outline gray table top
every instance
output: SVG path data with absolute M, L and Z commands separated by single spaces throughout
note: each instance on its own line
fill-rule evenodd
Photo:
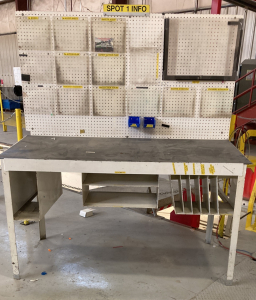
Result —
M 142 162 L 170 162 L 213 163 L 237 163 L 250 164 L 249 160 L 242 155 L 229 141 L 219 140 L 157 139 L 139 139 L 117 138 L 96 138 L 74 137 L 56 137 L 34 136 L 27 136 L 18 142 L 9 149 L 0 155 L 1 159 L 7 158 L 18 159 L 64 160 L 87 161 L 111 161 Z

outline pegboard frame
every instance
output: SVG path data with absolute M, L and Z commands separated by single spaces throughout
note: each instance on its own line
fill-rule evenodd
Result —
M 230 118 L 199 118 L 198 114 L 191 118 L 163 118 L 161 113 L 156 119 L 156 129 L 132 128 L 127 128 L 128 116 L 122 117 L 111 117 L 93 116 L 92 77 L 92 70 L 90 69 L 90 78 L 89 85 L 86 86 L 89 90 L 90 111 L 89 116 L 52 116 L 43 115 L 39 123 L 37 120 L 38 116 L 27 115 L 25 110 L 25 113 L 27 126 L 32 135 L 45 135 L 50 136 L 54 135 L 71 136 L 106 137 L 152 138 L 166 138 L 171 139 L 178 138 L 182 139 L 186 138 L 203 139 L 227 139 L 228 135 Z M 195 84 L 193 81 L 160 81 L 153 84 L 130 84 L 130 42 L 129 33 L 132 28 L 130 24 L 131 20 L 140 20 L 140 18 L 147 20 L 158 20 L 162 25 L 167 15 L 151 15 L 149 17 L 135 17 L 127 18 L 126 24 L 128 33 L 126 39 L 126 72 L 125 89 L 140 87 L 147 87 L 150 89 L 159 89 L 161 95 L 160 100 L 160 111 L 162 114 L 163 90 L 166 87 L 192 87 L 196 89 L 196 102 L 201 101 L 201 89 L 209 87 L 224 87 L 228 85 L 232 89 L 235 82 L 213 82 L 201 81 Z M 70 16 L 88 18 L 88 49 L 91 50 L 91 26 L 90 17 L 104 17 L 103 14 L 71 12 L 64 13 L 54 12 L 16 12 L 16 15 L 31 16 L 50 16 L 50 19 L 56 16 Z M 164 36 L 162 27 L 162 38 L 159 42 L 159 75 L 162 79 L 162 65 Z M 20 53 L 31 52 L 39 52 L 30 50 L 21 50 Z M 170 128 L 162 127 L 162 123 L 170 125 Z M 230 18 L 230 16 L 209 16 L 221 18 L 221 17 Z M 126 94 L 125 102 L 127 114 L 127 96 Z M 88 54 L 91 59 L 92 52 L 83 52 Z M 24 90 L 30 85 L 24 84 Z M 42 84 L 45 86 L 51 86 L 54 84 Z M 115 18 L 123 18 L 123 16 L 115 16 Z M 171 15 L 178 18 L 181 15 Z M 56 89 L 59 87 L 55 81 Z M 53 39 L 53 50 L 55 48 Z M 47 122 L 47 126 L 42 125 Z M 214 132 L 210 129 L 214 127 Z M 188 15 L 195 17 L 200 16 Z

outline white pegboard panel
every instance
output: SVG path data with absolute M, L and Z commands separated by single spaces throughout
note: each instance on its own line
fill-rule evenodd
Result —
M 101 38 L 105 39 L 112 38 L 113 42 L 113 51 L 111 52 L 118 53 L 125 53 L 126 51 L 126 18 L 120 18 L 92 17 L 91 20 L 91 43 L 92 47 L 91 51 L 93 52 L 97 52 L 95 48 L 96 39 Z
M 56 54 L 55 58 L 56 66 L 56 70 L 57 84 L 78 85 L 86 85 L 90 84 L 89 55 L 85 53 L 60 52 L 55 52 Z
M 205 118 L 231 118 L 232 110 L 233 97 L 234 93 L 234 89 L 232 88 L 203 88 L 201 92 L 201 100 L 200 113 L 200 117 Z
M 161 54 L 155 49 L 138 48 L 130 49 L 130 56 L 129 63 L 130 61 L 129 71 L 130 71 L 129 75 L 130 81 L 129 79 L 131 85 L 141 85 L 139 84 L 146 85 L 150 84 L 153 85 L 157 85 L 161 80 L 161 76 L 162 74 L 159 61 Z
M 160 114 L 161 107 L 160 109 L 161 99 L 162 89 L 158 87 L 158 88 L 153 87 L 150 87 L 146 88 L 131 88 L 127 89 L 127 115 L 130 116 L 158 117 Z
M 93 115 L 96 116 L 115 116 L 113 117 L 120 116 L 126 116 L 125 107 L 126 92 L 124 87 L 120 86 L 96 86 L 98 87 L 93 87 L 92 91 L 93 101 Z
M 126 67 L 125 62 L 125 55 L 123 54 L 113 54 L 114 56 L 110 54 L 101 54 L 97 53 L 99 54 L 92 54 L 91 58 L 92 60 L 92 84 L 95 85 L 125 85 L 125 71 Z
M 163 98 L 163 111 L 162 113 L 163 117 L 194 117 L 195 113 L 195 108 L 196 90 L 195 88 L 187 87 L 166 87 L 165 89 L 164 87 Z
M 234 82 L 222 82 L 162 81 L 162 62 L 163 52 L 164 18 L 161 14 L 148 17 L 114 17 L 115 21 L 103 21 L 103 14 L 72 12 L 16 12 L 17 18 L 21 17 L 25 20 L 34 20 L 27 17 L 39 17 L 33 21 L 45 20 L 49 23 L 50 45 L 47 52 L 44 41 L 39 47 L 37 43 L 30 43 L 28 27 L 22 25 L 18 32 L 22 73 L 31 75 L 31 82 L 23 84 L 26 125 L 33 135 L 85 136 L 96 137 L 109 137 L 191 139 L 227 139 L 230 119 L 224 112 L 232 107 L 232 97 L 231 92 L 224 100 L 220 116 L 218 100 L 214 101 L 215 107 L 211 107 L 212 116 L 203 117 L 205 109 L 214 97 L 205 95 L 207 88 L 234 88 Z M 103 34 L 100 38 L 113 38 L 113 52 L 103 53 L 94 52 L 95 40 L 99 32 Z M 141 128 L 128 128 L 128 115 L 141 115 Z M 143 116 L 154 116 L 156 120 L 156 128 L 143 128 Z M 170 88 L 189 88 L 191 98 L 181 90 L 176 90 L 176 95 L 166 97 L 166 91 L 171 92 Z M 44 26 L 37 30 L 35 25 L 34 35 L 37 40 Z M 171 104 L 173 99 L 177 99 L 179 103 Z M 200 16 L 192 16 L 198 20 Z M 73 55 L 63 55 L 69 52 Z M 170 126 L 163 128 L 162 124 Z M 175 19 L 179 15 L 172 15 Z M 163 106 L 168 102 L 167 107 Z
M 26 74 L 30 75 L 30 84 L 56 84 L 55 58 L 53 52 L 33 51 L 26 51 L 26 53 L 19 51 L 20 57 L 20 63 L 22 74 Z
M 238 26 L 228 26 L 228 21 L 238 21 L 238 16 L 222 16 L 213 16 L 185 14 L 173 15 L 169 14 L 164 17 L 169 19 L 169 38 L 167 75 L 183 75 L 190 76 L 194 75 L 203 76 L 231 76 L 233 71 L 234 57 L 236 46 Z
M 89 50 L 88 35 L 88 17 L 71 17 L 57 16 L 53 18 L 53 29 L 55 49 L 57 51 L 85 51 L 85 52 Z
M 55 114 L 66 116 L 88 116 L 90 113 L 90 92 L 88 87 L 71 87 L 71 88 L 59 86 L 57 89 L 57 113 Z
M 18 46 L 19 50 L 33 50 L 48 51 L 52 50 L 52 42 L 51 29 L 50 16 L 20 16 L 22 15 L 16 17 L 17 30 L 19 31 L 18 38 Z
M 57 106 L 56 107 L 57 101 L 57 97 L 56 90 L 55 86 L 40 87 L 39 89 L 37 85 L 32 85 L 26 86 L 22 86 L 25 87 L 26 92 L 23 92 L 23 97 L 25 116 L 32 115 L 41 115 L 43 119 L 45 115 L 55 115 Z
M 164 21 L 164 15 L 152 14 L 148 17 L 144 18 L 140 17 L 133 17 L 129 18 L 127 23 L 128 25 L 128 43 L 129 49 L 136 48 L 145 48 L 154 49 L 158 52 L 162 52 L 163 47 Z

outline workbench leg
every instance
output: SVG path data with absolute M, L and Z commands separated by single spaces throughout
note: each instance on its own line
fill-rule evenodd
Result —
M 226 236 L 230 236 L 231 235 L 231 231 L 233 219 L 233 216 L 232 215 L 228 215 L 228 217 L 225 229 L 225 234 Z
M 208 215 L 207 227 L 206 232 L 206 237 L 205 241 L 207 244 L 211 244 L 212 234 L 213 225 L 214 221 L 214 215 Z
M 235 264 L 236 252 L 238 236 L 241 209 L 243 194 L 244 185 L 244 181 L 245 177 L 241 176 L 242 177 L 238 177 L 237 181 L 233 180 L 232 179 L 232 183 L 234 186 L 236 182 L 236 187 L 231 188 L 231 192 L 230 197 L 231 199 L 235 199 L 234 208 L 233 221 L 232 226 L 232 230 L 230 242 L 229 256 L 227 274 L 227 280 L 226 284 L 228 285 L 232 285 L 233 281 L 233 277 Z M 235 195 L 231 195 L 234 194 L 235 192 Z M 245 175 L 245 170 L 244 173 Z
M 13 278 L 16 279 L 20 279 L 17 248 L 16 242 L 15 229 L 15 225 L 13 215 L 13 209 L 12 198 L 10 182 L 10 173 L 2 170 L 2 174 L 4 190 L 5 201 L 6 209 L 7 223 L 9 235 L 9 239 L 11 252 L 12 265 L 13 269 Z
M 45 221 L 45 217 L 43 217 L 39 222 L 39 228 L 40 236 L 40 240 L 46 239 L 46 232 Z

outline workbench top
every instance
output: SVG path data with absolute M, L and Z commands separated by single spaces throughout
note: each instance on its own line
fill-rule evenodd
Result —
M 250 161 L 244 156 L 229 141 L 223 140 L 203 140 L 181 139 L 141 139 L 119 138 L 60 137 L 39 136 L 27 136 L 18 142 L 9 149 L 0 155 L 0 159 L 28 159 L 51 160 L 97 161 L 130 162 L 157 162 L 218 163 L 235 163 L 250 164 Z

